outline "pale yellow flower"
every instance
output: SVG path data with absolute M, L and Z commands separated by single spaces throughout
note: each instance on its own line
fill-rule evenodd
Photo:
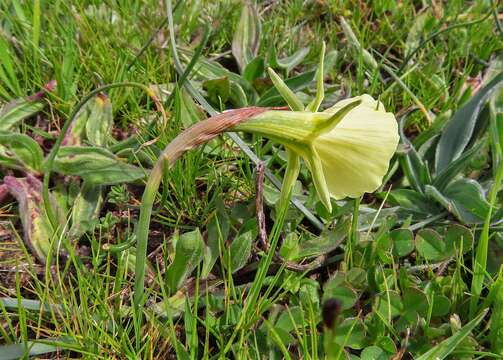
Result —
M 381 185 L 399 141 L 397 123 L 393 114 L 385 111 L 383 104 L 375 100 L 370 95 L 364 95 L 343 100 L 323 112 L 287 111 L 267 111 L 237 126 L 236 129 L 258 133 L 277 141 L 303 158 L 311 172 L 318 196 L 328 210 L 331 210 L 330 197 L 337 199 L 348 197 L 356 198 L 367 192 L 373 192 Z

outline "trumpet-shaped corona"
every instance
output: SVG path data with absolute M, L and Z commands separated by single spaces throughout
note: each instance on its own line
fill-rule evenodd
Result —
M 237 130 L 247 131 L 261 134 L 283 144 L 290 152 L 294 152 L 303 158 L 312 174 L 315 187 L 319 197 L 326 207 L 331 211 L 330 197 L 337 199 L 348 197 L 358 197 L 367 192 L 373 192 L 380 186 L 389 166 L 390 161 L 396 149 L 399 139 L 397 124 L 393 114 L 385 111 L 384 106 L 369 95 L 363 95 L 355 98 L 342 100 L 324 112 L 282 111 L 273 110 L 264 112 L 236 126 Z

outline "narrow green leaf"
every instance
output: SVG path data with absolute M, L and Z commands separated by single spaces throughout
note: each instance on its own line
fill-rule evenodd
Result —
M 172 264 L 167 268 L 166 273 L 168 285 L 172 293 L 176 292 L 177 289 L 180 288 L 191 273 L 198 265 L 203 258 L 204 242 L 199 230 L 198 228 L 196 230 L 182 234 L 176 244 L 175 255 Z
M 472 296 L 470 300 L 470 316 L 475 313 L 483 286 L 487 270 L 487 259 L 489 247 L 489 241 L 490 235 L 489 228 L 491 223 L 493 211 L 496 205 L 497 195 L 501 187 L 503 180 L 503 165 L 500 165 L 497 171 L 490 193 L 490 205 L 485 218 L 483 228 L 478 243 L 475 255 L 475 260 L 473 268 L 473 275 L 471 289 Z
M 17 96 L 21 95 L 21 89 L 14 66 L 19 60 L 13 56 L 12 52 L 9 45 L 4 36 L 0 36 L 0 57 L 2 60 L 0 63 L 0 82 L 6 85 L 11 94 Z M 6 91 L 2 96 L 7 97 L 9 95 Z
M 483 142 L 481 142 L 469 150 L 465 152 L 458 158 L 450 163 L 441 173 L 437 174 L 433 182 L 433 186 L 435 186 L 438 190 L 443 191 L 455 177 L 467 167 L 468 167 L 472 160 L 478 153 L 481 148 L 482 148 Z
M 459 344 L 468 336 L 469 336 L 473 329 L 480 323 L 487 313 L 489 309 L 486 309 L 477 316 L 469 322 L 458 331 L 451 336 L 435 346 L 425 353 L 415 359 L 418 360 L 440 360 L 446 358 L 450 353 L 454 351 Z
M 422 158 L 416 150 L 413 144 L 409 141 L 404 132 L 405 116 L 400 122 L 399 127 L 400 141 L 404 146 L 406 150 L 405 154 L 399 155 L 399 162 L 406 177 L 413 188 L 420 193 L 424 193 L 424 185 L 431 183 L 429 171 Z
M 292 111 L 304 111 L 304 106 L 295 94 L 281 78 L 276 74 L 272 68 L 268 68 L 268 72 L 271 79 L 275 87 L 278 92 L 283 98 L 289 106 Z
M 241 73 L 257 54 L 260 38 L 260 21 L 258 11 L 250 2 L 246 2 L 242 9 L 240 19 L 236 29 L 234 33 L 234 37 L 232 43 L 232 53 L 238 64 Z
M 503 73 L 501 73 L 485 86 L 476 93 L 469 102 L 456 112 L 452 119 L 447 124 L 443 131 L 437 147 L 436 158 L 436 171 L 440 172 L 447 168 L 452 161 L 460 157 L 471 139 L 481 110 L 483 106 L 489 98 L 503 83 Z
M 370 69 L 368 70 L 374 71 L 378 69 L 378 64 L 374 57 L 365 49 L 361 45 L 355 34 L 350 26 L 342 16 L 339 18 L 341 25 L 342 29 L 347 39 L 349 44 L 353 50 L 353 54 L 357 55 L 362 54 L 364 64 Z
M 322 43 L 322 48 L 320 53 L 320 57 L 317 70 L 316 71 L 316 78 L 317 84 L 315 97 L 312 101 L 307 107 L 307 110 L 313 112 L 317 112 L 323 100 L 324 96 L 324 62 L 326 47 L 325 42 Z
M 58 339 L 53 340 L 30 341 L 23 343 L 4 345 L 0 345 L 0 360 L 10 360 L 26 358 L 26 356 L 35 356 L 52 353 L 65 349 L 64 344 Z
M 254 232 L 255 231 L 251 230 L 238 235 L 233 241 L 230 246 L 229 251 L 225 253 L 230 259 L 230 269 L 232 273 L 234 273 L 239 270 L 247 264 L 248 260 L 251 255 L 252 245 L 254 238 Z M 227 258 L 225 262 L 227 264 Z

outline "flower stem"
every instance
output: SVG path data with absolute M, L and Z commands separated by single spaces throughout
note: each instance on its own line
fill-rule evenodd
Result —
M 136 232 L 137 242 L 134 291 L 134 298 L 133 300 L 136 317 L 135 325 L 137 333 L 140 333 L 140 328 L 142 324 L 142 309 L 144 302 L 144 290 L 145 271 L 147 260 L 147 251 L 149 227 L 151 218 L 153 205 L 163 176 L 163 170 L 173 165 L 177 159 L 187 151 L 210 140 L 239 123 L 267 110 L 267 109 L 255 107 L 246 108 L 229 111 L 197 123 L 184 131 L 168 144 L 156 163 L 151 172 L 144 190 Z

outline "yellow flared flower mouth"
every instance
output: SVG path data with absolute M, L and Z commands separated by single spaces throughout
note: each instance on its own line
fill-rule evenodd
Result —
M 324 112 L 335 113 L 347 105 L 357 100 L 361 100 L 360 104 L 349 112 L 339 123 L 330 130 L 322 134 L 313 141 L 313 146 L 321 160 L 323 172 L 328 190 L 331 196 L 336 199 L 347 197 L 355 198 L 367 193 L 375 191 L 382 183 L 383 178 L 387 173 L 390 161 L 397 147 L 399 140 L 397 123 L 393 114 L 385 111 L 383 104 L 375 100 L 370 95 L 364 95 L 341 101 Z

